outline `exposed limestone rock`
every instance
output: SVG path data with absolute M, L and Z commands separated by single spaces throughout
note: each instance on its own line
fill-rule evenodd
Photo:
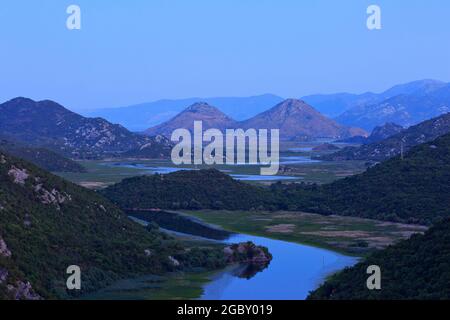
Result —
M 61 193 L 57 190 L 56 189 L 52 189 L 52 191 L 48 191 L 48 190 L 44 188 L 42 184 L 39 184 L 34 187 L 35 192 L 40 193 L 39 198 L 43 204 L 51 204 L 56 206 L 59 211 L 60 207 L 60 203 L 61 205 L 67 201 L 71 201 L 71 196 L 65 193 Z
M 227 263 L 240 263 L 263 264 L 267 264 L 272 260 L 272 256 L 267 249 L 260 246 L 257 246 L 251 242 L 244 243 L 234 244 L 233 245 L 225 247 L 223 251 L 226 259 Z
M 8 249 L 7 245 L 3 239 L 3 238 L 0 237 L 0 256 L 7 257 L 11 257 L 12 252 Z
M 40 300 L 42 299 L 39 295 L 35 293 L 30 283 L 29 282 L 25 283 L 21 281 L 17 281 L 15 286 L 13 285 L 8 285 L 7 288 L 11 295 L 14 300 Z
M 7 270 L 2 268 L 0 268 L 0 284 L 4 283 L 7 279 L 9 274 Z
M 14 166 L 13 165 L 9 171 L 8 170 L 8 175 L 14 179 L 14 183 L 22 185 L 24 185 L 26 180 L 28 179 L 29 175 L 26 169 L 21 169 L 17 168 Z
M 152 255 L 152 251 L 149 249 L 145 249 L 144 252 L 145 256 L 150 257 Z
M 0 164 L 6 164 L 7 160 L 6 162 L 6 159 L 4 155 L 0 155 Z
M 180 262 L 173 257 L 171 256 L 168 257 L 170 261 L 173 265 L 174 266 L 176 267 L 180 265 Z

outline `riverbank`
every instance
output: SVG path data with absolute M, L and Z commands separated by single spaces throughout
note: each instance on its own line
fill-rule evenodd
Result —
M 352 217 L 334 216 L 326 216 L 301 212 L 265 212 L 200 210 L 202 211 L 182 211 L 187 215 L 222 228 L 226 231 L 264 237 L 313 246 L 335 251 L 346 255 L 361 256 L 386 247 L 401 240 L 409 238 L 413 233 L 423 233 L 428 228 L 421 226 L 386 222 Z

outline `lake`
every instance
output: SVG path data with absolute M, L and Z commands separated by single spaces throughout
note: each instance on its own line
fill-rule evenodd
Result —
M 260 166 L 256 164 L 237 164 L 233 165 L 227 165 L 227 169 L 220 170 L 237 180 L 246 181 L 273 181 L 296 180 L 302 180 L 304 177 L 294 176 L 277 175 L 269 176 L 264 176 L 257 174 L 245 174 L 239 171 L 239 167 L 253 167 L 257 168 Z M 144 171 L 144 173 L 153 174 L 167 174 L 184 170 L 197 170 L 193 167 L 173 166 L 162 165 L 157 162 L 154 164 L 149 163 L 127 162 L 108 162 L 103 164 L 105 165 L 115 167 L 129 168 Z M 309 156 L 281 156 L 279 165 L 297 165 L 301 164 L 304 165 L 321 162 L 320 161 L 311 159 Z

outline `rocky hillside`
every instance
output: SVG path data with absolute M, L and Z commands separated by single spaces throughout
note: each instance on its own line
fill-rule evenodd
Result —
M 450 85 L 439 81 L 429 80 L 424 80 L 411 83 L 397 89 L 395 87 L 386 93 L 387 98 L 371 104 L 365 104 L 357 106 L 348 110 L 335 119 L 340 123 L 351 126 L 357 126 L 369 130 L 376 126 L 389 122 L 394 122 L 405 127 L 411 126 L 428 119 L 439 116 L 444 113 L 450 112 Z
M 14 156 L 28 161 L 46 170 L 53 172 L 85 172 L 85 168 L 78 163 L 70 159 L 64 157 L 54 152 L 44 148 L 35 148 L 24 145 L 24 144 L 12 142 L 4 139 L 0 139 L 0 150 Z
M 130 132 L 122 126 L 112 124 L 102 118 L 86 118 L 70 111 L 55 102 L 47 100 L 38 102 L 25 98 L 17 98 L 0 104 L 0 134 L 35 147 L 43 147 L 71 158 L 84 159 L 92 159 L 119 156 L 125 152 L 138 157 L 144 148 L 146 154 L 150 154 L 155 157 L 164 157 L 170 155 L 171 145 L 166 139 L 147 137 Z
M 450 220 L 446 219 L 437 223 L 423 235 L 414 235 L 411 239 L 403 241 L 386 249 L 374 253 L 355 266 L 347 269 L 330 278 L 316 290 L 310 294 L 309 299 L 321 300 L 325 299 L 336 300 L 403 300 L 407 299 L 414 300 L 441 300 L 450 299 L 450 292 L 449 288 L 450 278 Z M 366 284 L 368 276 L 366 269 L 372 265 L 378 265 L 381 270 L 381 290 L 368 290 Z
M 233 119 L 240 121 L 250 118 L 261 112 L 265 111 L 283 100 L 281 97 L 270 94 L 247 97 L 224 97 L 202 98 L 198 97 L 194 98 L 180 99 L 176 100 L 166 99 L 124 107 L 100 109 L 87 113 L 88 116 L 97 117 L 101 117 L 113 123 L 118 123 L 133 131 L 140 132 L 168 121 L 184 110 L 186 107 L 202 101 L 212 106 L 215 106 Z
M 357 128 L 350 128 L 342 126 L 336 122 L 324 116 L 302 100 L 288 99 L 277 105 L 271 109 L 241 123 L 240 126 L 244 128 L 267 129 L 280 129 L 280 137 L 283 139 L 307 140 L 313 138 L 345 138 L 359 135 L 364 136 L 368 135 L 365 131 Z
M 67 268 L 74 264 L 81 268 L 82 290 L 79 294 L 95 290 L 116 280 L 141 274 L 161 274 L 168 271 L 183 270 L 194 267 L 216 268 L 226 265 L 226 258 L 220 247 L 210 248 L 193 248 L 188 252 L 183 244 L 156 230 L 149 231 L 128 219 L 122 211 L 98 194 L 78 186 L 46 172 L 33 165 L 0 152 L 0 299 L 21 299 L 66 298 L 72 297 L 74 293 L 66 291 Z
M 358 147 L 347 147 L 333 154 L 322 157 L 325 160 L 361 160 L 382 161 L 400 154 L 402 150 L 406 152 L 414 146 L 431 141 L 450 132 L 450 113 L 448 113 L 443 115 L 421 123 L 404 130 L 399 133 L 379 142 L 369 144 Z
M 404 129 L 403 127 L 394 123 L 387 123 L 382 126 L 378 126 L 374 128 L 370 136 L 367 137 L 359 136 L 349 138 L 338 141 L 339 142 L 349 143 L 364 144 L 369 144 L 378 142 L 386 139 L 390 137 L 403 131 Z
M 216 128 L 220 130 L 231 129 L 237 127 L 237 122 L 227 116 L 215 107 L 203 102 L 193 104 L 173 118 L 171 120 L 149 129 L 145 133 L 148 135 L 162 135 L 169 138 L 171 137 L 173 131 L 180 128 L 187 129 L 193 133 L 194 121 L 202 121 L 203 125 L 203 130 L 206 130 L 210 128 Z

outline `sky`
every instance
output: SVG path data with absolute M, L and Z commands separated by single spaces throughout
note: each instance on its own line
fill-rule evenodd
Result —
M 450 1 L 446 0 L 307 0 L 46 0 L 2 0 L 0 4 L 0 102 L 19 96 L 29 97 L 37 100 L 52 99 L 73 110 L 124 106 L 166 98 L 171 99 L 192 97 L 247 96 L 270 93 L 288 98 L 320 93 L 382 91 L 393 85 L 420 79 L 431 78 L 450 82 Z M 376 3 L 381 9 L 382 30 L 369 30 L 366 25 L 367 7 Z M 69 30 L 66 26 L 67 6 L 77 4 L 81 10 L 81 30 Z

